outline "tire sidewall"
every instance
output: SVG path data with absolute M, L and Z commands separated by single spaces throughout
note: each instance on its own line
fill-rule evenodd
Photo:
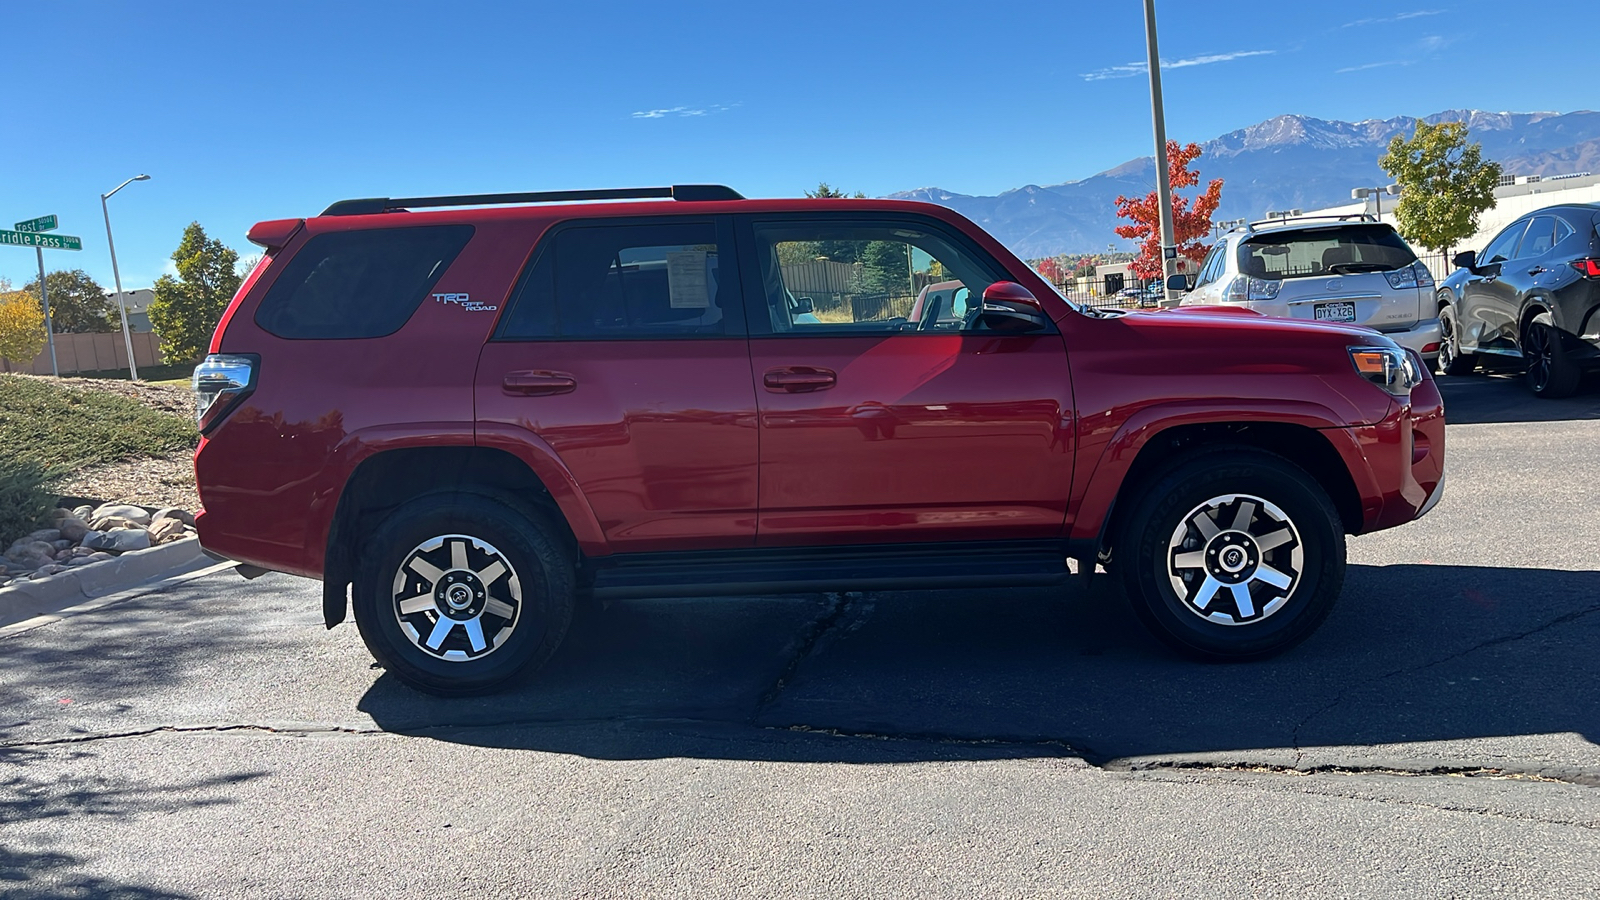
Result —
M 1280 457 L 1243 448 L 1233 452 L 1214 452 L 1180 465 L 1145 492 L 1126 528 L 1124 544 L 1132 549 L 1132 554 L 1118 553 L 1129 597 L 1141 619 L 1159 638 L 1188 655 L 1214 660 L 1243 660 L 1261 658 L 1281 652 L 1307 638 L 1327 616 L 1342 589 L 1345 563 L 1344 533 L 1335 510 L 1318 483 L 1307 473 Z M 1168 543 L 1180 520 L 1209 499 L 1226 494 L 1250 494 L 1279 506 L 1298 532 L 1305 553 L 1301 579 L 1286 605 L 1261 621 L 1240 625 L 1220 625 L 1192 613 L 1172 588 L 1168 578 Z
M 507 681 L 546 661 L 564 636 L 572 611 L 572 565 L 545 531 L 512 508 L 485 496 L 425 497 L 409 502 L 392 513 L 374 533 L 360 562 L 352 598 L 357 627 L 376 660 L 402 681 L 430 693 L 453 695 L 482 692 Z M 463 661 L 440 660 L 417 647 L 402 629 L 395 611 L 392 591 L 393 577 L 415 547 L 430 539 L 449 534 L 467 535 L 492 545 L 515 571 L 523 590 L 516 625 L 500 646 L 480 658 Z

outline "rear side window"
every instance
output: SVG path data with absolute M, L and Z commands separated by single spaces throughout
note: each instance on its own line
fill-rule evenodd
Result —
M 499 337 L 512 340 L 547 338 L 628 339 L 718 336 L 742 332 L 728 315 L 740 302 L 736 281 L 722 264 L 728 256 L 719 244 L 717 225 L 711 221 L 664 222 L 567 227 L 545 241 L 533 266 L 528 269 L 518 287 Z
M 1332 227 L 1265 232 L 1248 238 L 1240 244 L 1239 268 L 1243 273 L 1256 278 L 1279 279 L 1394 271 L 1410 265 L 1418 259 L 1401 237 L 1389 226 L 1352 224 Z
M 401 329 L 472 236 L 474 229 L 469 225 L 447 225 L 324 233 L 312 238 L 292 257 L 255 312 L 255 323 L 271 334 L 290 339 L 351 339 L 383 337 Z

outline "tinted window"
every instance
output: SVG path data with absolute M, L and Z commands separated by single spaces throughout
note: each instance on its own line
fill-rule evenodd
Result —
M 1226 246 L 1226 241 L 1219 243 L 1213 247 L 1203 264 L 1195 285 L 1197 288 L 1216 280 L 1220 275 L 1221 265 Z
M 1557 220 L 1550 216 L 1540 216 L 1533 219 L 1519 247 L 1517 258 L 1540 256 L 1550 251 L 1554 245 L 1554 235 Z
M 722 275 L 716 225 L 710 221 L 572 227 L 560 231 L 544 243 L 537 259 L 520 283 L 500 336 L 512 339 L 552 337 L 599 338 L 633 338 L 720 335 L 730 333 L 724 311 L 739 301 L 736 286 Z
M 470 224 L 324 233 L 311 238 L 293 257 L 261 302 L 254 320 L 269 333 L 285 338 L 340 339 L 382 337 L 401 329 L 474 233 Z
M 1510 226 L 1499 234 L 1490 244 L 1483 253 L 1478 264 L 1485 265 L 1497 263 L 1516 258 L 1516 245 L 1527 225 L 1527 221 L 1519 221 Z
M 1417 257 L 1392 228 L 1373 224 L 1351 224 L 1330 227 L 1284 230 L 1261 233 L 1246 239 L 1240 245 L 1239 265 L 1242 272 L 1256 278 L 1278 279 L 1391 271 L 1410 266 Z
M 1558 246 L 1569 237 L 1575 233 L 1575 229 L 1567 222 L 1564 219 L 1556 218 L 1556 231 L 1554 239 L 1554 243 Z
M 815 334 L 960 331 L 978 328 L 976 297 L 993 282 L 1010 279 L 992 260 L 958 244 L 939 232 L 909 224 L 850 221 L 801 220 L 755 224 L 756 248 L 771 330 L 776 333 Z

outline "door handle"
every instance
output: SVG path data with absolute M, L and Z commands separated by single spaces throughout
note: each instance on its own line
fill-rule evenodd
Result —
M 572 392 L 576 387 L 576 379 L 571 374 L 547 371 L 520 371 L 508 373 L 504 376 L 502 387 L 505 393 L 517 395 L 538 396 L 554 395 Z
M 1528 271 L 1529 276 L 1541 274 L 1548 270 L 1542 266 L 1535 266 Z
M 826 368 L 803 366 L 773 368 L 764 373 L 763 384 L 768 390 L 791 392 L 806 392 L 827 389 L 837 384 L 837 376 L 835 372 Z

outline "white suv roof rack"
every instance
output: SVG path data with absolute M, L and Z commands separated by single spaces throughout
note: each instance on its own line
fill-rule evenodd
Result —
M 1246 234 L 1253 233 L 1260 228 L 1269 228 L 1285 225 L 1292 225 L 1312 221 L 1327 221 L 1331 222 L 1350 221 L 1360 221 L 1377 224 L 1381 223 L 1379 219 L 1369 213 L 1351 213 L 1347 214 L 1310 215 L 1277 217 L 1249 222 L 1243 228 Z

